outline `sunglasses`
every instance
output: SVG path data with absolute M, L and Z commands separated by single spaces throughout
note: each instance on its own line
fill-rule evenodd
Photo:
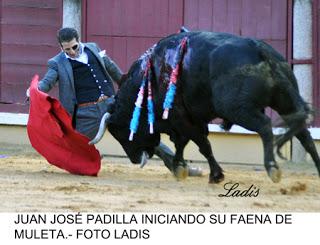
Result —
M 79 46 L 79 44 L 76 44 L 74 45 L 70 48 L 64 49 L 65 52 L 67 52 L 71 50 L 72 49 L 74 51 L 78 50 Z
M 72 50 L 76 51 L 78 49 L 79 45 L 77 44 L 76 44 L 70 48 L 72 48 Z

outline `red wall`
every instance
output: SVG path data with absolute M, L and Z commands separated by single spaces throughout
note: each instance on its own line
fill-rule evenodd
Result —
M 126 72 L 134 60 L 135 60 L 150 46 L 161 38 L 167 35 L 178 31 L 180 26 L 184 25 L 191 30 L 205 30 L 223 32 L 229 32 L 240 35 L 256 37 L 263 39 L 272 45 L 287 58 L 287 0 L 169 0 L 165 1 L 151 0 L 98 0 L 90 1 L 86 0 L 84 3 L 84 14 L 88 17 L 83 19 L 84 40 L 98 42 L 119 65 Z
M 47 60 L 58 52 L 59 48 L 56 41 L 56 32 L 61 27 L 62 21 L 62 0 L 23 0 L 1 0 L 1 23 L 0 27 L 1 33 L 0 39 L 1 43 L 1 51 L 0 55 L 1 59 L 0 66 L 0 112 L 28 112 L 28 106 L 21 105 L 25 99 L 25 92 L 33 75 L 37 73 L 43 76 L 46 70 Z
M 287 0 L 200 0 L 185 0 L 184 15 L 184 24 L 194 30 L 207 30 L 221 32 L 228 32 L 238 35 L 254 37 L 265 40 L 274 47 L 286 57 L 287 57 L 286 49 L 287 45 Z
M 127 0 L 98 0 L 90 1 L 86 0 L 84 8 L 86 9 L 85 15 L 87 16 L 83 23 L 85 31 L 84 39 L 88 41 L 94 41 L 99 43 L 124 71 L 128 69 L 134 60 L 136 60 L 145 50 L 156 42 L 162 37 L 170 33 L 176 32 L 181 27 L 183 16 L 183 0 L 160 1 L 158 0 L 137 0 L 133 1 Z

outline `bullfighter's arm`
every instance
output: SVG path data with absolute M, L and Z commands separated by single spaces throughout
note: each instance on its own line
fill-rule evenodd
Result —
M 48 62 L 48 69 L 45 75 L 40 81 L 38 85 L 39 90 L 43 91 L 44 92 L 49 92 L 54 86 L 57 83 L 58 79 L 58 70 L 56 61 L 50 60 Z
M 123 74 L 123 73 L 116 63 L 107 55 L 105 50 L 102 51 L 97 43 L 93 43 L 89 44 L 92 45 L 91 47 L 95 48 L 98 53 L 103 60 L 104 63 L 108 74 L 111 76 L 112 80 L 118 84 L 120 83 L 120 80 Z
M 123 73 L 116 63 L 108 56 L 106 54 L 103 58 L 107 71 L 111 77 L 113 81 L 115 81 L 118 85 L 119 83 L 121 78 L 123 74 Z

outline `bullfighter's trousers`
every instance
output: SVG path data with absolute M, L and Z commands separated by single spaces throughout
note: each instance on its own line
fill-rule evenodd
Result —
M 114 100 L 115 99 L 111 97 L 103 101 L 85 106 L 81 107 L 78 107 L 76 111 L 75 124 L 76 130 L 82 134 L 86 136 L 91 140 L 95 137 L 98 131 L 101 120 L 104 114 L 108 111 L 110 111 L 110 108 L 113 104 Z

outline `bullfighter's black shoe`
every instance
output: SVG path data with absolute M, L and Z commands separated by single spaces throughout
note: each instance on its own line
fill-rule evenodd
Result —
M 161 159 L 162 159 L 166 167 L 172 172 L 173 172 L 173 162 L 174 154 L 170 149 L 170 148 L 165 145 L 161 142 L 160 142 L 159 146 L 155 147 L 155 155 L 156 155 Z M 187 165 L 188 171 L 188 176 L 198 176 L 196 177 L 202 176 L 202 169 L 198 167 L 192 167 Z

